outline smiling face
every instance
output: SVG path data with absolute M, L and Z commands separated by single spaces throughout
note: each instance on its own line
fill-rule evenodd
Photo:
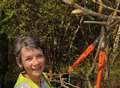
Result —
M 30 77 L 34 78 L 35 77 L 40 77 L 40 75 L 44 69 L 45 63 L 45 59 L 43 53 L 41 49 L 31 48 L 22 48 L 21 51 L 21 63 L 17 64 L 20 66 L 18 67 L 24 67 L 25 70 L 27 75 Z

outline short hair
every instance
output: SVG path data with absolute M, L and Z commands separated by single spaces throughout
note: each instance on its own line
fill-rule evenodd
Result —
M 16 61 L 17 59 L 21 64 L 21 49 L 25 47 L 26 48 L 34 48 L 38 49 L 42 51 L 41 46 L 39 39 L 36 38 L 31 36 L 18 36 L 15 41 L 15 46 L 14 53 L 16 57 Z

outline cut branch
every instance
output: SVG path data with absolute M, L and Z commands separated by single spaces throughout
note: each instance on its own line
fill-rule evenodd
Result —
M 114 23 L 109 24 L 105 21 L 83 21 L 83 23 L 88 24 L 97 24 L 102 25 L 109 26 L 109 28 L 111 28 L 115 26 L 115 25 L 120 23 L 120 20 L 117 20 L 113 22 Z
M 70 4 L 66 2 L 63 1 L 65 0 L 62 0 L 64 3 L 74 8 L 79 9 L 84 13 L 82 14 L 89 16 L 93 16 L 97 17 L 101 19 L 104 19 L 105 20 L 109 18 L 109 16 L 107 15 L 98 13 L 89 9 L 83 7 L 76 3 Z M 111 19 L 115 19 L 116 20 L 120 19 L 120 16 L 111 16 L 110 20 Z

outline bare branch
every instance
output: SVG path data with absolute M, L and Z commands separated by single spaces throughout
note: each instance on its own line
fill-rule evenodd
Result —
M 70 4 L 63 1 L 64 3 L 68 5 L 77 9 L 80 9 L 83 13 L 85 15 L 89 16 L 93 16 L 97 17 L 101 19 L 108 19 L 109 16 L 107 15 L 98 13 L 89 9 L 83 7 L 76 3 L 74 3 Z M 120 16 L 111 16 L 110 20 L 111 19 L 115 19 L 116 20 L 120 19 Z
M 102 21 L 85 21 L 82 23 L 89 24 L 98 24 L 102 25 L 106 25 L 108 24 L 104 21 L 100 22 Z

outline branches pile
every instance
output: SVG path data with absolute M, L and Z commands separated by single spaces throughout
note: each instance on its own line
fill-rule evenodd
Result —
M 117 52 L 120 45 L 120 16 L 119 17 L 120 11 L 120 4 L 119 0 L 117 0 L 114 2 L 110 1 L 96 0 L 92 0 L 93 3 L 98 5 L 98 9 L 97 10 L 99 11 L 95 11 L 87 8 L 91 8 L 89 7 L 80 5 L 80 4 L 73 2 L 73 0 L 62 0 L 64 3 L 73 8 L 72 13 L 73 14 L 74 14 L 81 17 L 81 16 L 84 17 L 94 17 L 95 19 L 96 20 L 92 20 L 88 21 L 90 20 L 87 21 L 83 20 L 83 24 L 97 24 L 101 26 L 101 28 L 104 27 L 105 29 L 105 34 L 106 35 L 101 36 L 101 40 L 103 36 L 105 37 L 105 39 L 101 41 L 100 41 L 97 52 L 94 59 L 91 69 L 89 70 L 87 75 L 86 76 L 87 80 L 91 79 L 90 78 L 91 74 L 94 74 L 91 72 L 95 71 L 96 67 L 97 60 L 98 54 L 100 50 L 99 49 L 100 44 L 105 41 L 105 48 L 107 55 L 106 62 L 108 63 L 104 66 L 106 66 L 106 70 L 104 79 L 107 80 L 110 73 L 109 70 L 110 72 L 110 67 L 108 65 L 111 61 L 111 65 L 113 65 L 113 62 L 114 64 L 116 58 L 119 54 L 118 53 L 120 52 Z M 93 87 L 92 86 L 91 82 L 89 81 L 88 80 L 88 84 L 89 88 Z M 111 6 L 106 5 L 106 3 L 111 3 Z M 115 8 L 111 7 L 114 6 Z M 106 12 L 104 11 L 107 10 Z M 106 14 L 107 11 L 107 16 Z M 111 41 L 112 40 L 114 41 Z

